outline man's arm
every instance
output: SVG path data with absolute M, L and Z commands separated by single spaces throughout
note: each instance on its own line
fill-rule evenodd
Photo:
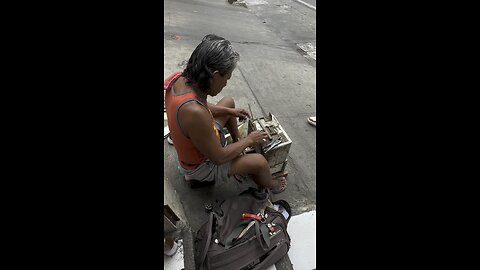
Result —
M 237 117 L 239 117 L 241 121 L 247 117 L 250 117 L 249 113 L 244 109 L 236 108 L 232 108 L 216 105 L 211 103 L 207 103 L 209 108 L 212 113 L 213 117 L 220 117 L 226 115 L 231 115 Z
M 227 115 L 232 115 L 232 109 L 228 107 L 220 106 L 211 103 L 207 103 L 208 105 L 208 107 L 212 113 L 213 117 L 217 117 Z
M 179 112 L 179 116 L 180 124 L 199 151 L 215 164 L 223 164 L 239 156 L 247 147 L 260 140 L 267 137 L 266 133 L 251 134 L 247 137 L 225 147 L 221 147 L 219 139 L 215 135 L 211 117 L 207 110 L 198 104 L 190 103 L 183 106 L 182 107 Z

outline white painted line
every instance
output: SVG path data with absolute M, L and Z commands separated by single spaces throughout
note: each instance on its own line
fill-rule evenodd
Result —
M 316 7 L 305 2 L 300 0 L 293 0 L 304 5 L 316 11 Z
M 268 2 L 264 0 L 246 0 L 243 2 L 246 2 L 246 4 L 251 6 L 254 5 L 263 5 L 268 4 Z

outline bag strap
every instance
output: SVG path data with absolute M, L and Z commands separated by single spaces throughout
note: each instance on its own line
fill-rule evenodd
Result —
M 279 259 L 286 255 L 286 253 L 282 255 L 283 251 L 285 250 L 280 247 L 282 246 L 277 246 L 277 247 L 267 254 L 267 256 L 261 262 L 254 266 L 254 268 L 250 270 L 258 270 L 265 269 L 269 266 L 271 266 L 275 264 L 275 263 L 279 261 Z M 281 245 L 286 245 L 286 243 L 284 242 L 280 242 Z M 280 253 L 280 256 L 278 256 L 278 253 Z
M 270 239 L 267 226 L 266 226 L 258 221 L 255 221 L 255 227 L 256 237 L 258 240 L 260 244 L 260 245 L 264 251 L 268 251 L 270 246 Z M 265 243 L 267 245 L 264 245 L 264 241 Z
M 211 241 L 212 236 L 213 218 L 213 213 L 210 213 L 207 228 L 208 228 L 207 239 L 205 246 L 203 248 L 203 253 L 201 254 L 200 261 L 196 263 L 198 263 L 197 269 L 203 269 L 203 264 L 205 260 L 207 254 Z

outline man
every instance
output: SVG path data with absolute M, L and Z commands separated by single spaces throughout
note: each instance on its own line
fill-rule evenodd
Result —
M 230 97 L 224 97 L 216 104 L 207 103 L 207 95 L 215 96 L 221 92 L 231 77 L 240 55 L 233 50 L 231 43 L 224 38 L 214 35 L 206 35 L 193 52 L 184 71 L 172 74 L 164 82 L 164 87 L 166 91 L 165 100 L 170 135 L 177 153 L 181 169 L 185 175 L 185 180 L 209 181 L 228 181 L 230 176 L 251 174 L 257 186 L 271 188 L 274 193 L 282 192 L 286 187 L 286 177 L 272 178 L 267 160 L 260 154 L 251 154 L 241 155 L 246 148 L 267 138 L 266 132 L 255 131 L 251 133 L 244 139 L 240 139 L 237 123 L 237 117 L 242 120 L 250 116 L 245 109 L 236 108 L 234 100 Z M 222 130 L 225 126 L 233 138 L 233 143 L 226 145 Z

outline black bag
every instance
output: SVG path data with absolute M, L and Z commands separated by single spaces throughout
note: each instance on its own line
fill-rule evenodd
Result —
M 237 196 L 226 200 L 219 204 L 214 205 L 208 221 L 200 228 L 195 239 L 195 253 L 196 269 L 205 270 L 244 270 L 251 269 L 258 270 L 265 269 L 279 261 L 288 251 L 290 247 L 290 238 L 287 232 L 287 225 L 291 215 L 290 205 L 284 199 L 271 203 L 270 198 L 270 193 L 267 189 L 259 190 L 250 188 Z M 289 216 L 285 219 L 284 214 Z M 278 207 L 278 211 L 274 209 Z

